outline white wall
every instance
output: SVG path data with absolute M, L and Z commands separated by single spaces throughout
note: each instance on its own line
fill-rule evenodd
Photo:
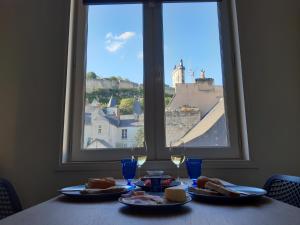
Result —
M 86 177 L 97 176 L 100 171 L 56 171 L 62 128 L 63 83 L 66 67 L 67 26 L 68 14 L 68 1 L 56 0 L 0 0 L 0 164 L 0 176 L 10 179 L 15 186 L 25 207 L 38 203 L 56 195 L 56 190 L 63 185 L 75 184 L 83 181 Z M 300 13 L 300 0 L 238 0 L 237 4 L 240 34 L 240 40 L 243 68 L 247 119 L 250 149 L 257 164 L 257 168 L 239 169 L 208 169 L 204 172 L 208 175 L 219 176 L 237 182 L 250 185 L 262 185 L 267 177 L 275 173 L 284 173 L 300 176 L 299 152 L 300 120 Z M 118 171 L 110 175 L 121 175 Z

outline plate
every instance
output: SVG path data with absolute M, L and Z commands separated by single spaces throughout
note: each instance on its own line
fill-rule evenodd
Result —
M 224 202 L 228 203 L 237 202 L 241 202 L 253 200 L 257 199 L 263 196 L 267 193 L 266 190 L 260 188 L 244 186 L 232 185 L 225 185 L 226 188 L 230 188 L 231 190 L 239 192 L 243 192 L 240 196 L 235 198 L 224 196 L 219 196 L 207 195 L 195 193 L 191 191 L 187 192 L 192 196 L 192 198 L 196 200 L 200 200 L 212 202 Z
M 150 187 L 149 186 L 145 186 L 144 183 L 144 181 L 140 180 L 139 180 L 133 184 L 135 184 L 135 185 L 141 188 L 143 189 L 141 190 L 148 191 L 150 190 Z M 175 180 L 171 182 L 169 186 L 162 186 L 162 190 L 164 190 L 166 188 L 171 187 L 178 186 L 182 183 L 180 182 Z
M 138 208 L 149 209 L 170 209 L 179 207 L 184 205 L 192 200 L 191 196 L 188 195 L 187 198 L 188 199 L 184 202 L 172 202 L 168 201 L 164 203 L 155 205 L 140 204 L 136 204 L 132 203 L 124 202 L 124 197 L 121 197 L 117 200 L 121 203 L 130 207 Z M 159 193 L 161 194 L 154 193 L 150 193 L 150 194 L 157 195 L 163 195 L 163 192 Z
M 59 192 L 64 195 L 75 199 L 85 199 L 90 200 L 95 199 L 116 199 L 122 195 L 134 189 L 135 188 L 131 186 L 119 185 L 118 186 L 127 188 L 125 189 L 127 190 L 123 191 L 110 193 L 104 193 L 86 194 L 82 194 L 80 191 L 85 189 L 85 185 L 80 185 L 76 186 L 72 186 L 63 188 L 62 189 L 57 192 Z

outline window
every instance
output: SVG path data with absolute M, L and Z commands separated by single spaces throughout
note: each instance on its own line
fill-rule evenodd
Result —
M 123 139 L 127 139 L 127 129 L 122 129 L 121 138 Z M 124 147 L 124 144 L 123 145 Z M 126 144 L 126 146 L 127 146 L 127 145 Z
M 171 143 L 181 149 L 183 141 L 187 154 L 209 159 L 221 158 L 236 159 L 242 156 L 241 147 L 244 135 L 240 120 L 241 116 L 239 105 L 243 90 L 238 88 L 239 76 L 235 59 L 237 41 L 234 24 L 234 1 L 210 2 L 182 2 L 178 1 L 148 2 L 140 1 L 117 4 L 113 1 L 94 5 L 86 5 L 73 0 L 71 8 L 71 18 L 65 120 L 65 145 L 72 146 L 70 159 L 74 161 L 117 160 L 129 156 L 131 147 L 142 147 L 145 140 L 149 149 L 148 158 L 153 160 L 169 158 L 167 149 Z
M 226 115 L 224 107 L 223 82 L 223 78 L 221 62 L 217 4 L 213 3 L 167 3 L 163 5 L 163 27 L 164 47 L 165 95 L 165 127 L 166 143 L 167 147 L 171 143 L 176 146 L 183 141 L 186 147 L 198 148 L 199 147 L 228 146 L 228 135 L 226 121 Z M 180 13 L 180 19 L 177 18 Z

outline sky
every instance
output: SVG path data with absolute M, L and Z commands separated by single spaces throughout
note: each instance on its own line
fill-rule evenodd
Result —
M 216 3 L 167 3 L 163 5 L 164 70 L 165 74 L 165 83 L 171 86 L 171 73 L 175 64 L 179 64 L 181 58 L 185 67 L 185 77 L 186 83 L 192 83 L 194 79 L 192 75 L 194 72 L 194 78 L 198 78 L 202 69 L 206 70 L 206 77 L 211 77 L 215 79 L 215 84 L 222 84 L 222 75 L 218 24 L 217 7 Z M 121 5 L 97 5 L 89 6 L 88 23 L 87 58 L 86 68 L 87 72 L 93 71 L 101 77 L 118 76 L 125 78 L 138 83 L 143 83 L 143 39 L 142 16 L 142 5 L 137 4 Z

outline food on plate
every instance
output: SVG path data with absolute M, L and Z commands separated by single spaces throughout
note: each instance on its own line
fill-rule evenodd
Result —
M 235 197 L 239 197 L 240 195 L 240 193 L 230 189 L 231 188 L 226 188 L 226 185 L 231 184 L 229 183 L 221 180 L 217 178 L 211 178 L 203 176 L 200 176 L 197 180 L 197 187 L 190 187 L 189 190 L 190 191 L 197 194 L 201 195 L 214 196 L 225 196 L 233 198 Z
M 188 191 L 189 190 L 191 192 L 193 192 L 197 194 L 205 195 L 214 196 L 219 195 L 219 193 L 215 191 L 208 189 L 196 187 L 189 187 Z
M 146 179 L 144 182 L 144 184 L 145 186 L 150 187 L 151 185 L 151 180 L 150 179 Z
M 166 187 L 170 186 L 173 180 L 172 178 L 167 178 L 169 179 L 165 179 L 161 180 L 161 186 Z M 148 179 L 144 180 L 144 186 L 149 187 L 151 186 L 151 179 Z
M 144 192 L 138 191 L 138 194 L 137 191 L 134 191 L 129 194 L 124 195 L 122 195 L 126 197 L 121 198 L 123 202 L 128 204 L 145 205 L 156 205 L 163 204 L 165 201 L 165 199 L 159 196 L 147 194 Z
M 145 191 L 136 191 L 132 192 L 132 195 L 138 196 L 145 195 Z
M 187 198 L 184 186 L 180 186 L 166 188 L 164 192 L 165 196 L 165 197 L 168 201 L 177 202 L 184 202 L 188 199 Z
M 104 178 L 90 178 L 88 179 L 88 183 L 86 184 L 86 188 L 89 189 L 105 189 L 110 188 L 116 185 L 114 178 L 108 177 Z
M 127 190 L 126 187 L 118 186 L 112 186 L 114 187 L 110 187 L 105 189 L 97 189 L 93 188 L 91 189 L 87 188 L 80 191 L 81 194 L 93 194 L 110 193 L 121 193 L 126 191 Z
M 174 179 L 164 179 L 166 180 L 162 180 L 161 183 L 162 186 L 166 187 L 170 186 L 173 180 Z
M 200 176 L 197 180 L 197 187 L 201 188 L 205 188 L 205 184 L 210 181 L 210 182 L 220 185 L 222 185 L 222 182 L 217 178 L 211 178 L 203 176 Z
M 216 184 L 212 182 L 209 181 L 205 183 L 205 188 L 215 191 L 219 193 L 228 197 L 239 197 L 240 195 L 240 193 L 234 191 L 224 187 L 223 185 Z

